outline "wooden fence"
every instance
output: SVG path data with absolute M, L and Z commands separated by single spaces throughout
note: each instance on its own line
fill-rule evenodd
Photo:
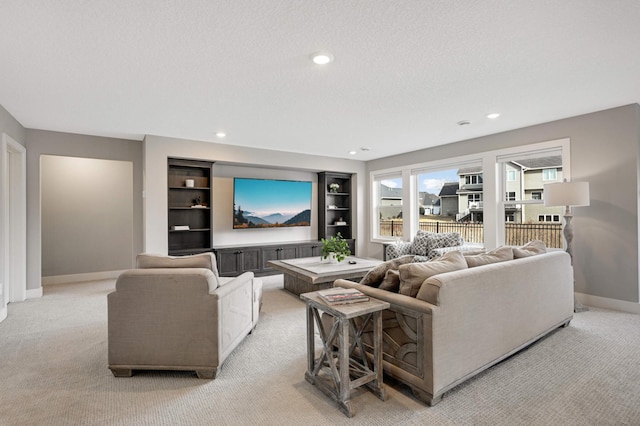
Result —
M 508 245 L 522 245 L 534 239 L 543 241 L 550 248 L 563 248 L 562 231 L 562 224 L 554 223 L 505 223 L 505 243 Z M 466 242 L 471 242 L 482 243 L 484 240 L 484 223 L 457 222 L 445 222 L 435 221 L 433 222 L 420 222 L 420 229 L 424 231 L 436 233 L 455 232 L 459 232 Z M 402 220 L 391 220 L 389 221 L 380 221 L 380 236 L 402 237 Z

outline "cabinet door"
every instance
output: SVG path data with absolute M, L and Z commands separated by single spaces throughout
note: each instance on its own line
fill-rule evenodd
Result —
M 278 260 L 279 247 L 266 247 L 262 248 L 262 271 L 269 271 L 273 269 L 266 263 L 271 260 Z
M 318 243 L 306 244 L 300 246 L 298 252 L 298 257 L 304 258 L 309 257 L 313 257 L 320 256 L 321 252 L 321 245 L 318 241 Z
M 239 261 L 239 257 L 242 254 L 240 250 L 236 249 L 231 249 L 227 250 L 216 250 L 216 258 L 218 270 L 220 276 L 238 276 L 241 272 L 241 262 Z
M 282 247 L 279 252 L 279 258 L 280 260 L 287 259 L 293 259 L 297 257 L 297 249 L 299 249 L 295 246 L 285 246 L 287 247 Z
M 260 272 L 261 268 L 261 248 L 245 248 L 247 247 L 241 249 L 242 257 L 242 272 Z

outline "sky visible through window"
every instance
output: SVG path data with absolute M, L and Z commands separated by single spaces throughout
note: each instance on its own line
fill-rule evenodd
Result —
M 420 174 L 418 177 L 419 192 L 423 192 L 425 191 L 433 194 L 438 195 L 445 182 L 458 182 L 457 169 L 451 169 L 449 170 L 437 171 Z M 382 184 L 391 188 L 402 188 L 402 178 L 398 178 L 383 180 Z

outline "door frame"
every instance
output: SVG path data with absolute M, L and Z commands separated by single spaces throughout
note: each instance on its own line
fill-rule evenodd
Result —
M 1 139 L 0 158 L 0 170 L 2 177 L 2 184 L 0 190 L 0 207 L 2 244 L 0 248 L 2 269 L 2 297 L 0 301 L 0 321 L 6 317 L 8 302 L 24 301 L 26 297 L 26 162 L 26 148 L 4 132 Z

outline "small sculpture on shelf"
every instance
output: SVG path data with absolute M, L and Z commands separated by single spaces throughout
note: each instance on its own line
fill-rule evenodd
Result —
M 192 204 L 193 203 L 191 207 L 194 208 L 203 208 L 207 206 L 203 204 L 202 204 L 200 196 L 198 196 L 192 200 Z
M 335 193 L 337 193 L 340 187 L 340 185 L 336 183 L 331 183 L 329 186 L 329 188 L 330 192 Z

